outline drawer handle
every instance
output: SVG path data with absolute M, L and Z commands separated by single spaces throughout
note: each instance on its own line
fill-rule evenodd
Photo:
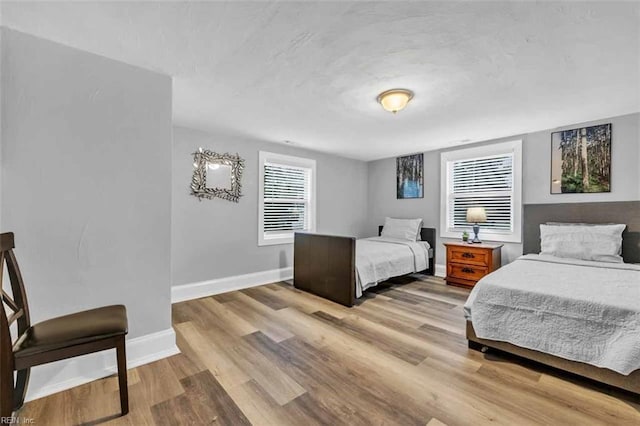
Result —
M 462 272 L 467 273 L 473 273 L 475 272 L 474 269 L 466 267 L 463 267 L 461 270 Z
M 465 251 L 462 255 L 463 258 L 475 258 L 475 257 L 472 253 L 466 252 Z

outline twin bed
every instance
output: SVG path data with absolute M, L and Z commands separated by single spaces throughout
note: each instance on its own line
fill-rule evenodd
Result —
M 435 254 L 435 228 L 421 228 L 422 220 L 413 220 L 405 234 L 384 232 L 384 226 L 379 227 L 379 236 L 365 239 L 306 233 L 296 233 L 294 240 L 294 287 L 301 289 L 349 307 L 353 306 L 357 298 L 361 297 L 364 291 L 388 279 L 417 272 L 433 275 Z M 385 223 L 388 231 L 394 220 L 388 218 Z
M 478 350 L 493 348 L 532 360 L 640 395 L 640 201 L 628 202 L 525 205 L 523 239 L 524 256 L 483 278 L 474 288 L 464 308 L 469 347 Z M 357 240 L 350 238 L 308 234 L 295 234 L 294 281 L 296 287 L 348 306 L 367 288 L 388 277 L 420 271 L 424 266 L 427 273 L 434 274 L 435 229 L 421 228 L 421 240 L 401 243 L 383 238 Z M 606 237 L 597 244 L 589 240 L 591 231 L 587 224 L 612 224 L 624 224 L 621 243 Z M 571 238 L 567 241 L 557 238 L 555 225 Z M 589 248 L 603 251 L 589 258 Z M 597 227 L 611 232 L 615 225 Z M 541 253 L 541 228 L 545 245 Z M 422 261 L 425 247 L 427 251 L 426 265 Z M 583 224 L 572 229 L 567 224 Z
M 525 206 L 524 256 L 483 278 L 472 291 L 464 309 L 467 320 L 467 336 L 470 348 L 481 350 L 492 348 L 504 351 L 635 393 L 640 395 L 640 263 L 640 202 L 620 202 L 616 203 L 593 203 Z M 622 223 L 622 247 L 616 248 L 609 233 L 617 227 L 609 223 Z M 554 227 L 564 228 L 565 237 L 558 238 Z M 596 228 L 605 231 L 595 239 L 592 234 Z M 566 227 L 554 222 L 573 223 Z M 574 224 L 606 224 L 601 226 L 580 225 Z M 558 249 L 563 256 L 551 255 Z M 588 250 L 599 250 L 595 255 Z

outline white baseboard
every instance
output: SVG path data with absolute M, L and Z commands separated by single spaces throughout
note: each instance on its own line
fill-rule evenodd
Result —
M 446 265 L 440 264 L 436 264 L 435 267 L 435 276 L 442 277 L 444 278 L 446 275 Z
M 248 288 L 280 281 L 293 279 L 293 271 L 292 267 L 287 267 L 242 275 L 232 276 L 188 284 L 173 286 L 171 290 L 171 299 L 172 303 L 176 303 L 189 300 L 205 297 L 226 292 Z
M 102 378 L 113 374 L 117 371 L 115 350 L 108 350 L 88 355 L 60 361 L 32 368 L 26 400 L 30 401 Z M 173 327 L 162 331 L 127 340 L 126 346 L 127 356 L 127 367 L 132 368 L 180 353 L 176 343 L 176 338 Z

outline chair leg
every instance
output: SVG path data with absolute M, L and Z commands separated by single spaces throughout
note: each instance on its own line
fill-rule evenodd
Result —
M 13 395 L 14 391 L 13 374 L 13 370 L 8 368 L 6 372 L 0 369 L 0 373 L 2 373 L 2 377 L 0 377 L 0 418 L 10 418 L 13 412 Z
M 120 396 L 121 412 L 122 416 L 126 415 L 129 411 L 127 376 L 126 358 L 125 337 L 123 336 L 116 345 L 117 358 L 118 370 L 119 388 Z
M 8 351 L 4 350 L 5 348 L 0 349 L 0 418 L 9 418 L 13 412 L 13 360 L 9 357 L 13 357 L 10 345 Z M 5 315 L 2 310 L 2 306 L 0 306 L 1 315 Z M 0 329 L 0 333 L 2 333 L 3 329 Z M 9 340 L 9 346 L 11 343 Z
M 17 410 L 23 406 L 25 400 L 30 374 L 30 369 L 24 369 L 17 372 L 17 376 L 14 395 L 14 410 L 18 411 Z

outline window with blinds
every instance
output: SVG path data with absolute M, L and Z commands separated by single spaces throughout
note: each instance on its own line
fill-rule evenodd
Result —
M 298 231 L 313 231 L 315 219 L 313 182 L 315 170 L 315 161 L 301 158 L 280 155 L 271 153 L 260 152 L 261 164 L 260 218 L 259 245 L 288 243 L 293 241 L 293 232 Z
M 483 229 L 511 233 L 513 229 L 513 202 L 514 198 L 513 175 L 513 153 L 502 155 L 449 162 L 449 176 L 450 190 L 448 212 L 448 223 L 450 229 L 462 229 L 471 226 L 466 220 L 467 209 L 471 207 L 484 207 L 487 215 L 487 221 L 481 224 Z
M 522 241 L 522 140 L 514 140 L 442 152 L 441 156 L 441 195 L 440 236 L 444 238 L 461 238 L 462 231 L 469 231 L 474 224 L 466 221 L 467 210 L 472 207 L 484 207 L 488 221 L 479 224 L 481 238 L 488 241 L 514 242 L 518 243 Z
M 264 233 L 277 233 L 289 231 L 304 230 L 309 228 L 310 179 L 310 169 L 267 163 L 264 166 Z

